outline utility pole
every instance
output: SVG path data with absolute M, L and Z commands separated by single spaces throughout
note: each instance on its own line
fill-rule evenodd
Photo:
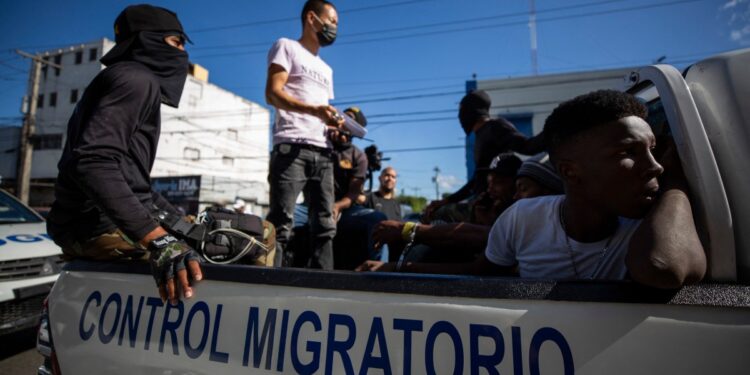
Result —
M 436 200 L 440 200 L 439 185 L 439 176 L 440 170 L 437 166 L 432 170 L 436 173 L 435 174 L 432 179 L 432 180 L 435 184 L 436 194 Z
M 529 0 L 530 11 L 529 16 L 530 41 L 531 45 L 531 56 L 532 72 L 534 76 L 538 75 L 537 43 L 536 16 L 535 4 L 535 0 Z
M 16 196 L 24 203 L 28 204 L 29 200 L 30 181 L 33 151 L 33 144 L 32 142 L 35 131 L 37 105 L 42 64 L 46 64 L 55 68 L 62 69 L 60 65 L 46 61 L 40 56 L 30 54 L 16 49 L 16 53 L 32 60 L 32 66 L 29 77 L 29 93 L 28 107 L 25 114 L 20 138 L 18 164 L 16 176 L 17 187 L 16 190 Z

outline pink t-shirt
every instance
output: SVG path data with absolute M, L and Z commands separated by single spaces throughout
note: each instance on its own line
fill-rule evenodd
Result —
M 275 64 L 281 66 L 288 74 L 288 80 L 284 88 L 287 93 L 302 102 L 314 105 L 326 105 L 334 97 L 333 86 L 332 69 L 318 55 L 314 55 L 297 41 L 281 37 L 272 47 L 268 56 L 268 65 Z M 326 126 L 318 117 L 301 113 L 277 109 L 273 133 L 273 144 L 288 143 L 302 143 L 330 149 L 330 143 L 326 136 Z

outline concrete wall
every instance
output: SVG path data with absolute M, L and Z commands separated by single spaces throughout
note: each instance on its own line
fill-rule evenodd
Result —
M 201 201 L 233 200 L 238 196 L 248 200 L 255 199 L 262 203 L 268 203 L 268 190 L 267 179 L 269 159 L 269 135 L 270 113 L 267 109 L 212 84 L 188 77 L 178 110 L 162 105 L 162 134 L 155 164 L 152 172 L 152 176 L 174 176 L 192 174 L 203 175 Z
M 103 67 L 98 60 L 102 55 L 103 50 L 108 50 L 115 44 L 105 39 L 95 41 L 62 49 L 48 51 L 42 54 L 55 63 L 55 56 L 60 56 L 60 63 L 63 67 L 57 76 L 54 68 L 50 67 L 43 69 L 39 92 L 43 97 L 44 104 L 37 110 L 37 125 L 35 130 L 36 134 L 62 134 L 64 142 L 67 122 L 75 107 L 77 102 L 71 100 L 72 91 L 76 89 L 78 100 L 82 97 L 85 88 L 93 78 Z M 32 162 L 32 179 L 47 178 L 54 178 L 57 174 L 56 166 L 61 154 L 61 149 L 55 150 L 35 150 Z M 56 106 L 50 106 L 50 98 L 53 93 L 57 95 Z M 79 51 L 82 55 L 81 63 L 76 65 L 76 55 Z M 94 60 L 90 59 L 90 53 L 91 49 L 95 49 Z
M 492 100 L 491 114 L 495 116 L 532 115 L 533 134 L 537 134 L 542 131 L 545 119 L 560 102 L 591 91 L 602 89 L 622 89 L 624 85 L 624 77 L 634 68 L 621 68 L 617 69 L 586 72 L 579 72 L 494 80 L 482 80 L 477 82 L 478 89 L 487 91 Z

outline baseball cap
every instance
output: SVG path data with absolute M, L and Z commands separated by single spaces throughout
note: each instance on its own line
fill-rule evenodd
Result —
M 508 152 L 499 154 L 493 158 L 488 168 L 479 168 L 480 171 L 492 172 L 502 176 L 515 177 L 517 172 L 523 162 L 512 152 Z
M 364 127 L 366 127 L 367 123 L 367 120 L 365 116 L 359 107 L 350 107 L 346 109 L 345 108 L 344 113 L 350 113 L 352 114 L 355 121 L 360 125 Z

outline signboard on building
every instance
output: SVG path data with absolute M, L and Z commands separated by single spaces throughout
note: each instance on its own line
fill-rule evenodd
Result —
M 158 177 L 151 179 L 153 189 L 160 194 L 176 208 L 183 210 L 185 214 L 197 215 L 199 208 L 199 199 L 201 184 L 201 176 L 197 175 L 193 176 Z

